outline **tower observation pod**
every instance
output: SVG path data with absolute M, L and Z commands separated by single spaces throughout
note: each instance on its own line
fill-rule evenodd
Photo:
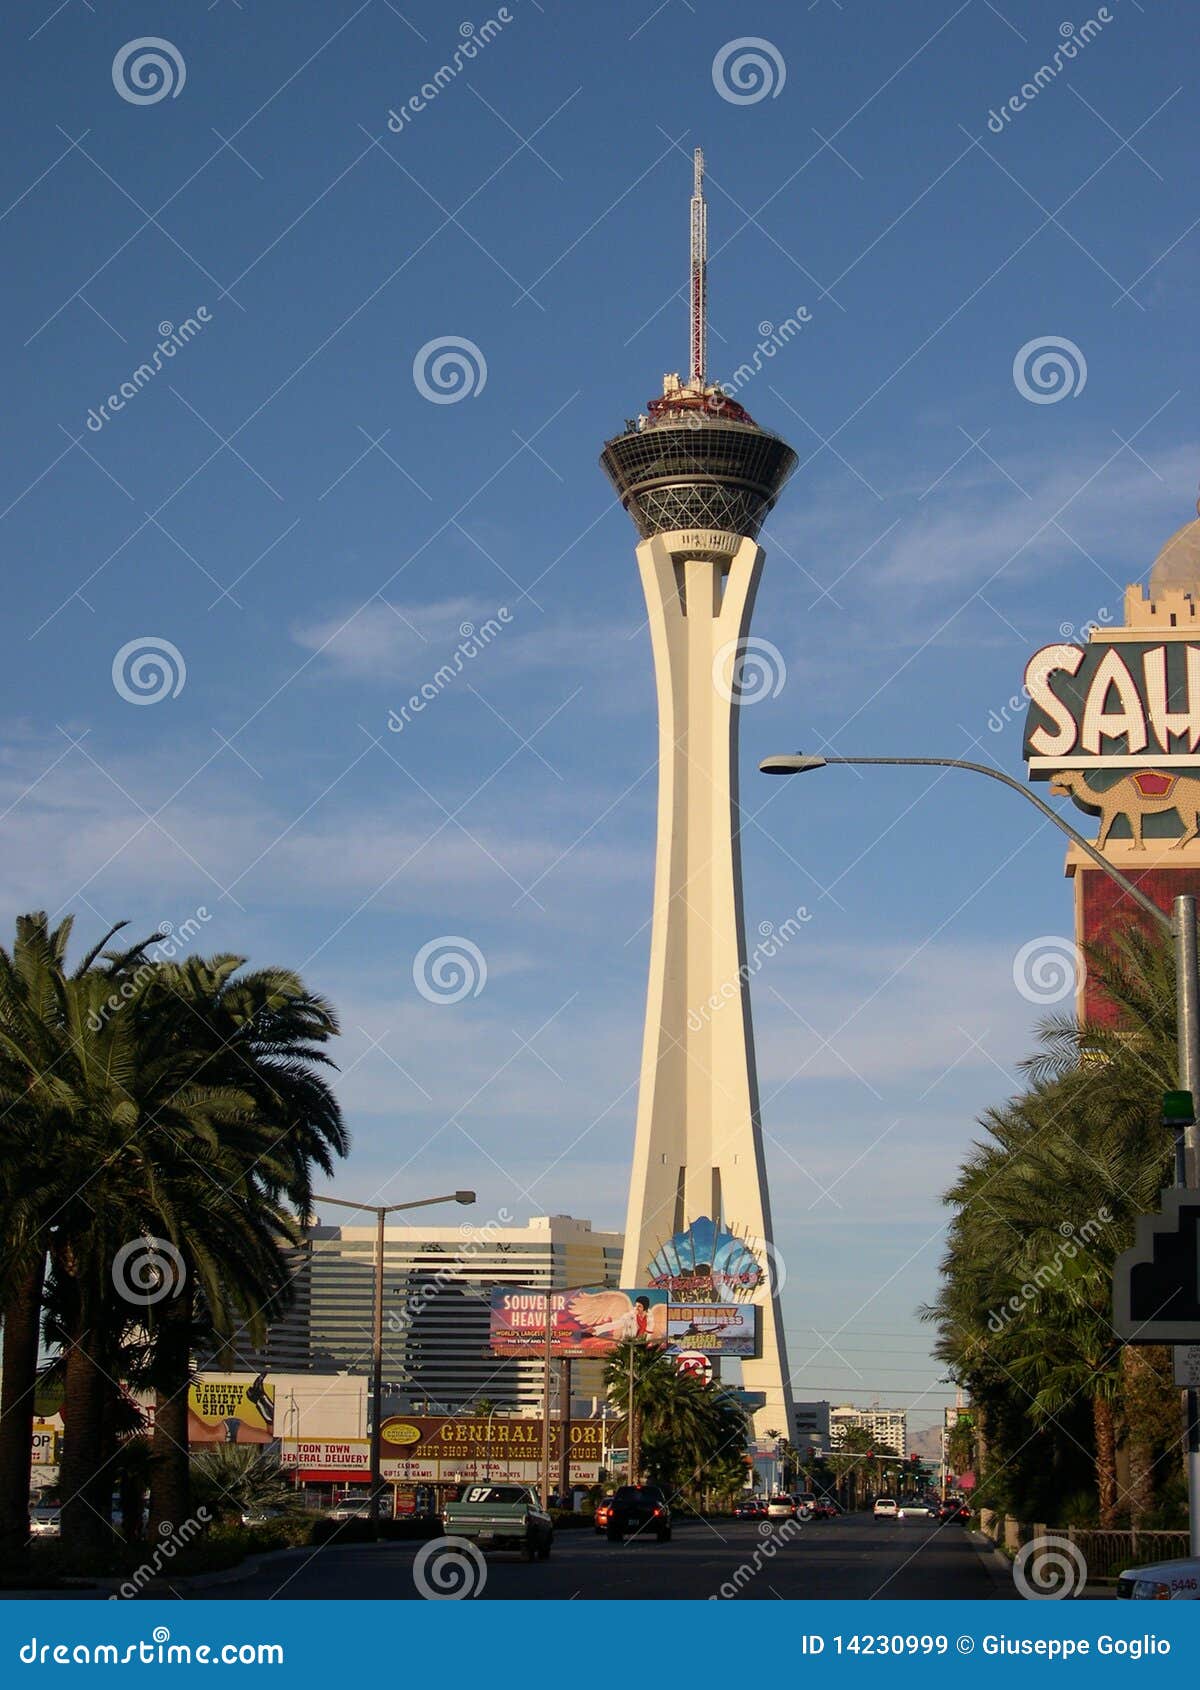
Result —
M 687 382 L 670 373 L 644 415 L 606 443 L 600 460 L 641 537 L 636 552 L 647 608 L 656 675 L 659 724 L 659 799 L 648 996 L 622 1278 L 623 1286 L 666 1286 L 670 1302 L 684 1306 L 674 1337 L 721 1354 L 741 1354 L 744 1388 L 765 1399 L 754 1415 L 756 1432 L 794 1430 L 760 1122 L 746 961 L 737 816 L 737 757 L 740 668 L 764 556 L 756 539 L 797 459 L 785 441 L 761 427 L 706 374 L 706 224 L 702 155 L 697 148 L 691 213 L 690 364 Z M 728 1342 L 705 1334 L 737 1329 L 729 1308 L 706 1319 L 696 1311 L 703 1302 L 744 1305 L 757 1337 Z

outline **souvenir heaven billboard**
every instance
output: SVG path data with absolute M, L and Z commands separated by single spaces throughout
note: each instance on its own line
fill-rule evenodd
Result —
M 636 1339 L 666 1346 L 669 1351 L 702 1349 L 707 1353 L 752 1356 L 757 1353 L 758 1309 L 752 1305 L 672 1303 L 665 1289 L 657 1287 L 623 1289 L 593 1286 L 555 1290 L 550 1295 L 550 1354 L 560 1359 L 604 1358 L 620 1343 Z M 547 1339 L 547 1293 L 543 1290 L 496 1287 L 491 1294 L 490 1346 L 494 1355 L 517 1356 L 544 1353 Z

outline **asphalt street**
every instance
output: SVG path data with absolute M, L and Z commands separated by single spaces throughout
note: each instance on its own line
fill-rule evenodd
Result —
M 677 1521 L 671 1543 L 637 1540 L 613 1545 L 591 1531 L 558 1532 L 550 1560 L 525 1564 L 514 1554 L 487 1554 L 481 1585 L 478 1563 L 439 1539 L 426 1546 L 406 1543 L 337 1547 L 292 1552 L 263 1564 L 256 1572 L 186 1595 L 204 1599 L 421 1599 L 425 1590 L 446 1595 L 466 1578 L 470 1589 L 482 1599 L 788 1599 L 1017 1599 L 1010 1581 L 996 1571 L 962 1525 L 873 1519 L 860 1515 L 797 1526 L 786 1522 Z

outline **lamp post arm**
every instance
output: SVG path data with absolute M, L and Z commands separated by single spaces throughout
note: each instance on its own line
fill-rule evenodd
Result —
M 844 757 L 830 756 L 823 759 L 827 764 L 923 766 L 958 768 L 980 773 L 1014 790 L 1033 805 L 1076 844 L 1114 881 L 1152 917 L 1166 934 L 1173 935 L 1174 927 L 1171 918 L 1130 880 L 1110 863 L 1094 844 L 1068 822 L 1051 806 L 1026 785 L 1007 774 L 990 766 L 962 759 L 926 757 Z

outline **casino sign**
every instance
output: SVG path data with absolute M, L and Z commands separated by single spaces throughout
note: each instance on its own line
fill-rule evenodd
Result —
M 1052 794 L 1071 797 L 1078 807 L 1100 818 L 1097 846 L 1120 845 L 1137 852 L 1152 847 L 1198 856 L 1200 847 L 1187 851 L 1200 836 L 1200 554 L 1200 521 L 1188 524 L 1165 545 L 1151 573 L 1148 593 L 1137 585 L 1125 592 L 1125 626 L 1093 626 L 1087 644 L 1055 643 L 1038 650 L 1026 665 L 1024 689 L 1029 702 L 1023 751 L 1032 780 L 1049 780 Z

